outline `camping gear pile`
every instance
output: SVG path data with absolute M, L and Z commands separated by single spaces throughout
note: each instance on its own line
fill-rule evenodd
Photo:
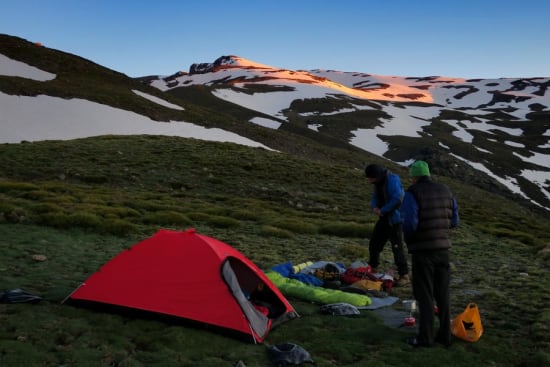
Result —
M 371 267 L 365 262 L 357 261 L 347 267 L 340 263 L 328 261 L 310 261 L 296 265 L 289 262 L 277 265 L 265 273 L 269 278 L 285 296 L 321 304 L 346 303 L 361 309 L 375 309 L 388 306 L 396 302 L 399 298 L 390 296 L 387 291 L 391 290 L 393 283 L 393 275 L 384 273 L 373 273 Z
M 304 283 L 315 286 L 334 289 L 338 289 L 350 292 L 367 294 L 370 291 L 389 292 L 392 288 L 394 280 L 392 275 L 383 273 L 374 273 L 371 266 L 367 263 L 362 261 L 356 261 L 346 268 L 342 263 L 327 261 L 321 261 L 311 262 L 295 265 L 289 263 L 281 264 L 271 269 L 286 277 L 298 280 Z

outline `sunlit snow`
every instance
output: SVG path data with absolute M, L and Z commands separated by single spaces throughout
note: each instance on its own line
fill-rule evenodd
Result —
M 65 99 L 41 95 L 34 97 L 9 95 L 0 92 L 0 143 L 18 143 L 22 141 L 65 140 L 103 135 L 135 135 L 142 134 L 175 136 L 222 142 L 230 142 L 253 147 L 260 147 L 271 150 L 269 147 L 231 132 L 216 128 L 208 129 L 198 125 L 182 121 L 158 122 L 136 113 L 123 110 L 81 99 Z M 14 76 L 43 81 L 54 79 L 55 75 L 6 57 L 0 54 L 0 75 Z M 154 102 L 170 108 L 181 109 L 181 106 L 174 105 L 154 96 L 134 90 L 135 93 Z

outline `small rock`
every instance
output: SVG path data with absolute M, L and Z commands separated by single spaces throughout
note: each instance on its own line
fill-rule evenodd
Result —
M 48 258 L 44 255 L 38 254 L 34 254 L 36 255 L 32 255 L 31 258 L 36 261 L 40 261 L 40 262 L 48 260 L 46 259 Z

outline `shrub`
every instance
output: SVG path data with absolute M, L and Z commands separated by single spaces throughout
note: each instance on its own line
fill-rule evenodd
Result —
M 138 227 L 134 224 L 125 220 L 121 219 L 110 219 L 104 221 L 100 229 L 101 231 L 106 233 L 115 235 L 122 236 L 138 232 Z
M 525 244 L 529 245 L 533 245 L 537 244 L 536 238 L 532 235 L 527 233 L 503 228 L 495 228 L 487 227 L 485 231 L 497 237 L 504 238 L 514 239 Z
M 14 190 L 20 191 L 24 190 L 25 191 L 35 190 L 39 189 L 37 185 L 32 184 L 28 183 L 16 182 L 0 182 L 0 192 L 6 192 Z
M 50 201 L 54 201 L 59 204 L 64 203 L 80 203 L 81 201 L 80 199 L 74 196 L 66 194 L 59 194 L 52 198 L 48 200 Z
M 192 220 L 188 217 L 178 212 L 172 211 L 161 211 L 147 214 L 142 218 L 143 223 L 147 224 L 170 225 L 188 225 L 192 224 Z
M 63 212 L 63 208 L 58 205 L 51 203 L 45 202 L 47 203 L 40 203 L 31 208 L 32 212 L 37 213 L 35 214 L 50 213 Z
M 350 259 L 366 259 L 369 255 L 368 246 L 354 243 L 346 244 L 339 247 L 339 253 L 344 257 Z
M 56 228 L 69 228 L 69 218 L 65 213 L 61 212 L 55 212 L 53 213 L 44 213 L 37 216 L 36 221 L 38 224 L 55 227 Z
M 42 200 L 47 198 L 51 196 L 52 195 L 48 192 L 44 190 L 32 190 L 24 193 L 21 197 L 32 200 Z
M 541 259 L 544 262 L 549 262 L 550 260 L 550 243 L 546 243 L 544 246 L 540 246 L 540 250 L 539 248 L 537 252 L 537 257 Z
M 115 218 L 116 217 L 120 218 L 129 217 L 136 217 L 140 216 L 140 212 L 137 210 L 131 208 L 125 207 L 103 207 L 102 209 L 102 213 L 107 217 Z
M 86 212 L 78 212 L 71 214 L 67 217 L 67 221 L 70 226 L 75 226 L 83 228 L 92 228 L 90 229 L 98 228 L 101 224 L 101 219 L 96 215 L 92 213 Z
M 0 203 L 0 218 L 1 218 L 0 222 L 17 223 L 21 223 L 25 221 L 28 216 L 26 210 L 15 205 L 12 205 L 8 203 Z
M 94 184 L 100 184 L 108 182 L 108 177 L 104 175 L 80 175 L 79 177 L 80 181 L 87 183 Z
M 231 213 L 231 216 L 236 219 L 243 220 L 256 221 L 260 219 L 261 219 L 261 215 L 257 212 L 251 211 L 253 210 L 243 209 L 239 209 L 241 210 L 236 210 Z
M 295 233 L 302 234 L 317 234 L 318 230 L 317 226 L 313 224 L 305 222 L 301 219 L 284 219 L 275 221 L 268 223 L 275 227 L 287 230 Z
M 9 222 L 14 223 L 22 223 L 26 221 L 27 221 L 28 215 L 27 211 L 25 209 L 21 208 L 17 208 L 9 213 L 5 214 L 6 217 Z
M 233 218 L 219 215 L 213 215 L 202 212 L 193 212 L 188 214 L 191 219 L 196 222 L 203 222 L 219 228 L 233 228 L 238 227 L 241 225 L 240 221 Z
M 210 217 L 210 215 L 200 212 L 192 212 L 188 214 L 189 218 L 190 218 L 194 221 L 196 221 L 207 222 Z
M 61 211 L 57 211 L 53 212 L 41 213 L 34 218 L 38 224 L 50 226 L 63 229 L 67 229 L 72 227 L 76 227 L 94 229 L 101 227 L 103 221 L 98 216 L 92 213 L 84 212 L 79 212 L 68 214 Z
M 229 210 L 219 207 L 207 207 L 209 208 L 205 208 L 201 209 L 203 212 L 209 215 L 213 215 L 224 216 L 228 214 Z
M 268 225 L 262 225 L 260 229 L 260 234 L 264 236 L 276 237 L 283 238 L 290 238 L 293 236 L 291 232 L 287 230 Z
M 319 230 L 322 234 L 338 236 L 339 237 L 370 237 L 373 228 L 372 224 L 361 224 L 353 222 L 331 222 L 329 223 L 325 223 L 321 225 Z
M 237 220 L 229 217 L 221 216 L 208 216 L 206 221 L 207 223 L 216 227 L 223 228 L 232 228 L 239 227 L 241 222 Z
M 0 213 L 8 213 L 18 208 L 16 205 L 10 203 L 4 202 L 0 202 Z

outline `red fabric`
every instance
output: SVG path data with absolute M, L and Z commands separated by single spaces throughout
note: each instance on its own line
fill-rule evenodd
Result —
M 379 280 L 372 273 L 372 268 L 370 265 L 366 267 L 349 268 L 343 273 L 341 278 L 344 282 L 348 284 L 352 284 L 357 281 L 365 279 L 374 280 Z
M 260 312 L 266 316 L 268 316 L 269 312 L 269 309 L 267 307 L 259 305 L 254 305 L 255 308 Z
M 154 236 L 138 243 L 114 257 L 86 280 L 70 297 L 71 299 L 92 301 L 144 310 L 181 317 L 235 330 L 248 334 L 252 333 L 247 319 L 222 278 L 221 265 L 226 258 L 235 257 L 252 269 L 258 276 L 284 303 L 288 312 L 295 312 L 290 304 L 275 286 L 255 264 L 234 248 L 216 239 L 198 234 L 191 229 L 183 232 L 168 230 L 160 230 Z M 266 336 L 254 336 L 259 342 Z

